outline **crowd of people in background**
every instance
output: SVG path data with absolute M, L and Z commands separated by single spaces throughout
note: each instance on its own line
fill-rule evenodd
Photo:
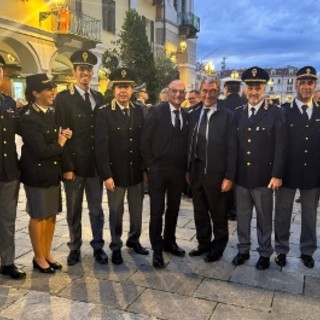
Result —
M 27 199 L 27 212 L 30 216 L 29 234 L 34 254 L 32 267 L 41 273 L 52 274 L 63 267 L 53 256 L 51 247 L 55 229 L 56 215 L 62 211 L 61 186 L 63 182 L 66 199 L 66 216 L 69 232 L 67 265 L 72 266 L 81 262 L 82 231 L 82 207 L 85 194 L 89 212 L 92 235 L 91 245 L 94 259 L 100 264 L 108 263 L 103 234 L 105 216 L 102 205 L 103 190 L 106 189 L 108 199 L 111 260 L 114 265 L 122 264 L 124 204 L 126 196 L 130 223 L 125 245 L 137 254 L 148 256 L 149 252 L 140 242 L 144 194 L 148 192 L 150 199 L 149 237 L 153 253 L 152 264 L 154 268 L 166 268 L 163 251 L 182 258 L 187 252 L 177 243 L 176 230 L 181 198 L 187 184 L 193 204 L 197 246 L 188 253 L 191 257 L 204 255 L 204 261 L 211 264 L 222 257 L 229 240 L 228 219 L 237 220 L 238 252 L 231 262 L 236 266 L 242 265 L 250 258 L 252 217 L 255 209 L 259 257 L 255 268 L 262 270 L 269 268 L 271 255 L 275 252 L 275 262 L 283 268 L 286 264 L 286 256 L 289 250 L 290 227 L 295 193 L 300 190 L 301 214 L 300 258 L 306 267 L 314 268 L 313 255 L 317 247 L 316 223 L 320 186 L 320 93 L 316 91 L 317 75 L 315 68 L 307 65 L 298 70 L 295 81 L 296 97 L 290 102 L 282 105 L 265 94 L 269 76 L 265 69 L 255 66 L 244 71 L 240 79 L 225 79 L 223 89 L 217 77 L 203 80 L 199 90 L 186 91 L 185 84 L 179 79 L 174 80 L 159 93 L 159 104 L 155 106 L 148 105 L 148 92 L 145 84 L 135 88 L 135 77 L 129 68 L 118 68 L 109 75 L 114 99 L 105 105 L 102 94 L 90 87 L 97 58 L 91 51 L 81 50 L 72 54 L 74 83 L 56 95 L 56 86 L 45 73 L 26 76 L 26 105 L 18 104 L 10 97 L 2 92 L 0 99 L 0 273 L 15 279 L 23 279 L 27 275 L 15 265 L 15 225 L 19 183 L 23 183 Z M 21 135 L 23 142 L 21 158 L 16 157 L 15 134 Z M 0 55 L 0 86 L 3 78 L 4 60 Z M 273 229 L 275 233 L 275 249 L 272 244 L 271 236 Z M 241 95 L 241 80 L 245 86 Z

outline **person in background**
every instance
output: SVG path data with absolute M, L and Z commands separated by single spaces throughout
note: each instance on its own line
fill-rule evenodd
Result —
M 0 258 L 1 262 L 0 273 L 15 279 L 22 279 L 26 277 L 26 273 L 22 271 L 14 264 L 15 254 L 15 228 L 16 212 L 20 177 L 17 160 L 17 156 L 15 140 L 15 135 L 17 131 L 18 112 L 15 101 L 9 96 L 0 91 Z M 0 88 L 2 87 L 4 66 L 5 66 L 5 59 L 0 55 Z
M 267 104 L 264 99 L 266 87 L 269 77 L 267 70 L 254 66 L 243 72 L 242 79 L 245 84 L 245 92 L 249 103 L 234 111 L 237 122 L 238 144 L 238 156 L 235 185 L 238 245 L 238 253 L 233 259 L 233 265 L 239 266 L 249 259 L 251 243 L 251 225 L 254 206 L 257 217 L 257 233 L 259 258 L 256 264 L 258 270 L 268 269 L 270 265 L 270 257 L 274 251 L 271 243 L 273 202 L 273 192 L 281 188 L 285 162 L 285 122 L 282 110 L 276 106 Z
M 229 77 L 231 78 L 225 78 L 224 81 L 224 91 L 225 99 L 223 100 L 224 104 L 223 102 L 224 107 L 225 107 L 231 111 L 233 111 L 240 106 L 243 106 L 246 102 L 246 100 L 242 98 L 240 94 L 241 86 L 241 81 L 240 79 L 236 79 Z
M 148 172 L 148 180 L 150 200 L 150 215 L 149 234 L 153 252 L 153 266 L 156 268 L 164 268 L 163 251 L 168 252 L 174 255 L 182 257 L 186 252 L 177 245 L 175 235 L 182 191 L 184 184 L 186 168 L 187 144 L 187 111 L 180 106 L 185 97 L 185 86 L 183 82 L 179 80 L 173 80 L 168 87 L 168 92 L 169 100 L 155 107 L 146 120 L 143 129 L 141 137 L 141 151 L 144 162 Z M 163 235 L 162 218 L 165 211 L 165 225 Z M 165 210 L 165 197 L 167 200 Z
M 189 91 L 187 95 L 187 99 L 189 103 L 189 113 L 191 112 L 199 106 L 201 105 L 201 96 L 199 91 L 194 89 L 194 90 Z
M 236 125 L 234 116 L 230 111 L 223 107 L 223 102 L 218 100 L 220 92 L 220 81 L 216 78 L 202 81 L 200 89 L 202 103 L 200 107 L 189 114 L 189 140 L 188 171 L 193 197 L 194 215 L 196 230 L 196 235 L 198 242 L 198 247 L 189 252 L 189 256 L 199 256 L 206 252 L 205 262 L 213 262 L 219 260 L 222 256 L 228 241 L 228 224 L 226 208 L 226 193 L 231 189 L 235 175 L 237 155 L 237 144 Z
M 29 234 L 34 252 L 33 267 L 43 273 L 52 273 L 62 268 L 61 264 L 55 260 L 51 250 L 53 236 L 55 228 L 56 216 L 62 209 L 60 183 L 62 176 L 62 158 L 65 151 L 65 145 L 67 141 L 72 135 L 72 131 L 68 128 L 62 130 L 56 125 L 54 110 L 51 106 L 53 102 L 55 94 L 55 84 L 49 80 L 46 74 L 36 74 L 26 77 L 26 89 L 25 94 L 28 104 L 25 108 L 19 123 L 19 131 L 23 140 L 23 144 L 21 152 L 21 179 L 25 188 L 27 200 L 27 211 L 30 216 L 29 229 Z
M 90 84 L 93 76 L 93 67 L 97 62 L 97 57 L 89 51 L 85 50 L 81 50 L 73 53 L 70 59 L 74 66 L 73 72 L 76 82 L 68 89 L 57 94 L 54 105 L 56 109 L 57 121 L 58 125 L 64 128 L 70 128 L 73 132 L 73 137 L 68 143 L 68 153 L 69 159 L 72 164 L 72 169 L 64 173 L 64 183 L 66 195 L 67 217 L 70 239 L 68 246 L 70 250 L 67 260 L 69 266 L 74 265 L 80 261 L 81 255 L 80 249 L 82 244 L 82 211 L 84 192 L 85 192 L 89 211 L 91 230 L 93 239 L 90 243 L 93 250 L 93 254 L 96 261 L 100 264 L 106 264 L 109 258 L 103 249 L 104 243 L 103 235 L 104 217 L 102 206 L 102 201 L 103 183 L 98 174 L 95 155 L 94 128 L 94 111 L 103 104 L 103 97 L 101 93 L 90 88 Z
M 168 88 L 164 88 L 164 90 L 163 88 L 159 94 L 159 103 L 163 103 L 168 101 Z
M 309 268 L 314 268 L 314 262 L 313 255 L 317 247 L 317 211 L 320 192 L 320 107 L 313 99 L 317 84 L 317 73 L 315 68 L 311 66 L 306 66 L 298 70 L 295 82 L 295 86 L 297 94 L 294 100 L 290 103 L 283 104 L 282 107 L 285 113 L 287 141 L 288 145 L 286 153 L 286 161 L 282 187 L 276 194 L 275 219 L 275 246 L 276 256 L 275 260 L 278 265 L 282 267 L 286 266 L 286 256 L 289 251 L 289 243 L 291 220 L 295 193 L 298 188 L 300 192 L 301 212 L 300 257 L 304 265 Z
M 138 104 L 142 107 L 143 111 L 144 117 L 147 117 L 150 105 L 148 107 L 147 102 L 149 98 L 149 97 L 145 84 L 143 86 L 137 87 L 134 89 L 136 98 L 136 104 Z
M 107 190 L 109 210 L 109 220 L 111 237 L 110 248 L 112 251 L 112 262 L 120 265 L 123 261 L 121 252 L 122 242 L 121 238 L 123 227 L 124 201 L 127 192 L 128 208 L 130 219 L 130 228 L 126 242 L 126 246 L 133 249 L 137 254 L 147 255 L 148 251 L 140 244 L 140 240 L 142 221 L 142 212 L 144 191 L 143 187 L 143 167 L 140 149 L 140 145 L 141 133 L 144 119 L 143 110 L 141 106 L 130 101 L 133 91 L 134 77 L 132 71 L 127 68 L 120 68 L 113 71 L 109 77 L 112 82 L 112 87 L 114 98 L 110 105 L 104 105 L 98 108 L 95 119 L 95 133 L 96 155 L 99 174 L 103 180 Z
M 314 94 L 314 96 L 313 97 L 317 104 L 320 105 L 320 90 L 317 90 Z

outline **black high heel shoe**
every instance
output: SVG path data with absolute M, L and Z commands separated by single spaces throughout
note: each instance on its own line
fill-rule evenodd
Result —
M 33 264 L 33 268 L 38 270 L 42 273 L 51 274 L 55 273 L 55 270 L 50 266 L 47 268 L 42 268 L 35 260 L 34 258 L 32 262 Z
M 58 262 L 57 261 L 55 262 L 51 262 L 47 260 L 46 260 L 52 269 L 56 270 L 60 270 L 62 269 L 62 265 Z

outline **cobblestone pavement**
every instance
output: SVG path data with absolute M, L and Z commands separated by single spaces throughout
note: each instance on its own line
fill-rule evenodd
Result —
M 215 263 L 205 263 L 202 257 L 189 257 L 179 258 L 165 253 L 166 270 L 153 270 L 151 263 L 151 256 L 140 256 L 125 247 L 122 249 L 124 261 L 122 265 L 116 266 L 109 262 L 106 266 L 95 263 L 89 243 L 91 239 L 87 207 L 83 213 L 83 233 L 82 262 L 70 268 L 66 265 L 68 233 L 65 216 L 65 212 L 59 215 L 54 240 L 54 252 L 56 257 L 64 266 L 62 271 L 50 276 L 33 271 L 31 263 L 33 256 L 27 228 L 29 218 L 25 211 L 25 191 L 21 188 L 16 229 L 16 263 L 27 272 L 27 278 L 23 281 L 14 281 L 0 275 L 0 320 L 9 319 L 55 320 L 72 319 L 128 319 L 132 320 L 153 319 L 214 320 L 221 319 L 254 320 L 319 319 L 320 309 L 320 250 L 314 256 L 316 263 L 313 269 L 305 268 L 299 258 L 300 211 L 299 205 L 295 204 L 292 227 L 291 246 L 287 266 L 281 270 L 275 263 L 272 256 L 270 269 L 263 271 L 256 270 L 255 265 L 258 255 L 256 250 L 255 219 L 252 224 L 252 245 L 251 258 L 242 266 L 235 268 L 231 263 L 233 257 L 236 253 L 236 222 L 229 222 L 230 241 L 222 259 Z M 177 230 L 177 242 L 188 252 L 196 246 L 195 233 L 191 200 L 183 197 Z M 142 244 L 150 248 L 148 237 L 149 199 L 146 195 L 144 206 Z M 106 252 L 110 253 L 108 246 L 109 239 L 108 220 L 105 225 Z M 128 229 L 128 215 L 126 211 L 124 219 L 124 242 Z M 107 204 L 104 198 L 104 209 L 107 214 Z

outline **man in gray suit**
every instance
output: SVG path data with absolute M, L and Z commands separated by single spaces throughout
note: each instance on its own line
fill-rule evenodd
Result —
M 0 92 L 0 254 L 1 264 L 0 273 L 9 276 L 13 279 L 21 279 L 25 278 L 26 274 L 18 269 L 14 264 L 15 252 L 14 235 L 15 237 L 15 228 L 16 210 L 19 185 L 19 172 L 17 164 L 17 158 L 15 142 L 15 138 L 17 122 L 17 113 L 15 101 L 11 97 Z M 6 63 L 1 55 L 0 58 L 0 88 L 3 80 L 3 67 Z

